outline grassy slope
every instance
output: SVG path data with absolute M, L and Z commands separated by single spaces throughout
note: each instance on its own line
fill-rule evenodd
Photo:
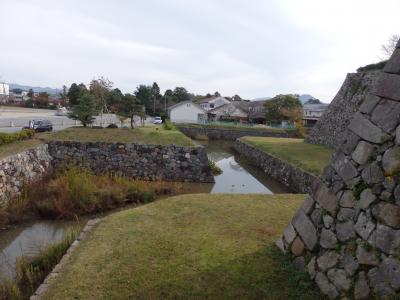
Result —
M 192 146 L 192 141 L 180 132 L 171 130 L 172 131 L 165 130 L 161 127 L 151 126 L 153 127 L 148 127 L 133 129 L 103 129 L 81 128 L 69 128 L 65 130 L 51 133 L 45 133 L 40 136 L 45 140 L 63 140 L 72 141 L 95 142 L 110 142 L 133 143 L 156 144 L 166 145 L 169 144 L 173 144 L 181 146 Z
M 333 152 L 333 149 L 318 145 L 309 144 L 304 142 L 303 139 L 281 138 L 257 137 L 243 137 L 242 140 L 265 152 L 269 153 L 309 172 L 315 175 L 321 175 L 324 168 L 329 164 L 330 158 Z
M 292 266 L 273 244 L 303 199 L 304 195 L 213 195 L 200 194 L 180 196 L 171 198 L 108 216 L 99 226 L 77 249 L 72 255 L 71 260 L 44 299 L 218 299 L 321 299 L 320 294 L 305 276 L 294 271 Z
M 35 139 L 29 139 L 27 140 L 19 141 L 11 143 L 12 144 L 1 145 L 0 148 L 0 159 L 20 152 L 33 148 L 43 143 L 42 141 Z

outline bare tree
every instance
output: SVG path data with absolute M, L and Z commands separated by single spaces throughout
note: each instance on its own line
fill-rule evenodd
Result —
M 112 88 L 113 84 L 110 80 L 102 76 L 97 79 L 92 80 L 90 84 L 90 92 L 92 93 L 96 100 L 98 107 L 100 111 L 101 119 L 101 124 L 103 121 L 103 113 L 107 113 L 109 112 L 107 104 L 107 100 L 109 96 L 111 88 Z
M 400 35 L 394 34 L 396 35 L 392 35 L 388 40 L 386 44 L 382 45 L 381 49 L 384 56 L 384 59 L 388 59 L 393 53 L 400 38 Z

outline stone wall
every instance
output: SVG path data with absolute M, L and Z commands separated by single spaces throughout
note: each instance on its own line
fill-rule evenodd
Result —
M 177 125 L 180 131 L 190 138 L 195 139 L 201 136 L 207 136 L 211 140 L 225 140 L 234 141 L 239 138 L 245 136 L 253 136 L 276 137 L 290 137 L 287 132 L 270 132 L 262 129 L 258 130 L 235 129 L 223 128 L 194 127 L 183 126 Z
M 27 150 L 0 160 L 0 205 L 5 204 L 8 199 L 19 194 L 24 184 L 32 182 L 40 179 L 51 171 L 51 162 L 52 158 L 49 154 L 47 145 L 41 145 L 33 149 Z
M 322 176 L 313 183 L 311 191 L 298 211 L 277 242 L 279 248 L 293 255 L 295 266 L 308 272 L 323 293 L 332 299 L 354 298 L 359 299 L 381 298 L 385 296 L 400 296 L 400 124 L 400 42 L 397 48 L 374 87 L 350 122 L 346 134 L 346 138 L 338 148 L 331 163 Z
M 201 147 L 182 147 L 171 145 L 166 146 L 156 145 L 127 144 L 113 143 L 91 143 L 69 142 L 49 142 L 49 152 L 53 158 L 53 167 L 58 168 L 68 165 L 80 165 L 86 167 L 97 174 L 108 172 L 131 177 L 143 180 L 158 180 L 171 181 L 194 182 L 214 182 L 214 178 L 208 166 L 208 160 L 205 148 Z
M 291 190 L 297 193 L 308 193 L 310 190 L 311 184 L 316 178 L 315 176 L 280 159 L 255 148 L 247 143 L 240 140 L 237 140 L 234 144 L 234 148 L 238 153 L 242 155 L 250 162 L 261 169 L 268 175 L 272 177 L 286 186 Z
M 379 76 L 383 72 L 379 71 L 373 71 L 353 73 L 347 74 L 346 78 L 338 93 L 332 101 L 327 109 L 312 129 L 305 142 L 324 145 L 335 148 L 343 142 L 343 135 L 346 131 L 351 119 L 358 110 L 361 104 L 370 91 Z

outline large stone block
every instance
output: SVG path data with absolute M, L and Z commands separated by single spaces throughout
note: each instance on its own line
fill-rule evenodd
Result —
M 309 195 L 307 195 L 303 203 L 302 204 L 301 209 L 307 214 L 311 213 L 312 210 L 314 206 L 314 202 L 315 202 L 313 198 Z
M 373 202 L 377 200 L 376 196 L 372 193 L 371 189 L 367 188 L 362 191 L 360 195 L 360 200 L 358 203 L 358 207 L 362 209 L 367 209 Z
M 294 227 L 300 236 L 306 246 L 307 250 L 312 250 L 316 247 L 318 238 L 317 237 L 317 233 L 316 229 L 311 221 L 302 210 L 299 210 L 296 214 L 292 221 L 292 223 Z
M 368 283 L 366 273 L 363 271 L 361 271 L 358 275 L 355 283 L 354 290 L 354 298 L 358 300 L 359 299 L 366 299 L 368 298 L 370 293 L 370 289 Z
M 360 213 L 357 222 L 354 227 L 355 231 L 365 240 L 367 240 L 370 235 L 375 228 L 375 223 L 373 222 L 371 217 L 366 213 Z
M 339 203 L 341 207 L 348 208 L 353 208 L 355 205 L 355 198 L 352 190 L 347 190 L 345 191 L 344 191 L 340 199 L 340 201 Z
M 382 224 L 378 224 L 376 229 L 371 235 L 368 241 L 372 246 L 381 250 L 387 254 L 400 255 L 400 230 L 395 230 L 389 227 Z
M 400 170 L 400 147 L 393 147 L 395 148 L 388 149 L 384 154 L 382 160 L 382 165 L 386 175 L 393 175 L 399 172 Z
M 383 202 L 381 202 L 374 206 L 372 211 L 375 218 L 386 225 L 396 229 L 400 229 L 400 207 L 391 203 Z
M 389 73 L 396 74 L 400 74 L 400 49 L 396 49 L 393 53 L 390 60 L 387 62 L 384 68 L 384 72 Z
M 373 91 L 375 95 L 394 100 L 399 101 L 400 101 L 400 75 L 387 73 L 382 73 L 382 74 L 377 83 Z
M 398 124 L 400 117 L 400 102 L 383 99 L 379 103 L 375 108 L 372 113 L 371 117 L 371 121 L 377 125 L 382 129 L 387 132 L 391 132 L 395 129 Z
M 338 153 L 340 154 L 337 154 L 332 162 L 332 166 L 341 178 L 345 181 L 346 181 L 350 180 L 358 175 L 358 172 L 354 165 L 351 162 L 343 153 Z
M 315 280 L 319 288 L 323 294 L 327 295 L 330 299 L 334 299 L 338 297 L 339 295 L 339 293 L 334 285 L 330 283 L 328 279 L 325 275 L 324 273 L 318 272 L 316 275 Z
M 381 129 L 366 118 L 360 113 L 356 113 L 353 119 L 349 125 L 349 129 L 362 138 L 372 143 L 381 144 L 388 140 L 391 137 L 384 133 Z
M 352 154 L 352 159 L 356 162 L 361 165 L 367 163 L 371 156 L 374 154 L 375 148 L 373 145 L 364 141 L 360 141 Z
M 360 107 L 359 111 L 366 114 L 370 114 L 371 112 L 379 102 L 380 101 L 380 97 L 377 96 L 372 94 L 368 94 L 367 96 Z
M 323 248 L 328 249 L 334 249 L 337 247 L 338 243 L 335 233 L 330 230 L 323 228 L 321 232 L 320 239 L 320 244 Z
M 363 245 L 358 245 L 356 252 L 356 255 L 358 263 L 362 265 L 375 266 L 377 266 L 379 263 L 379 259 L 374 251 L 369 251 L 362 246 Z
M 371 185 L 379 183 L 382 183 L 384 179 L 384 175 L 383 171 L 380 167 L 378 162 L 373 162 L 365 167 L 362 172 L 361 175 L 362 179 L 368 184 Z
M 292 225 L 293 224 L 289 224 L 286 228 L 283 234 L 283 236 L 285 240 L 288 244 L 291 244 L 294 240 L 296 237 L 296 233 Z
M 331 215 L 335 216 L 338 206 L 338 198 L 332 193 L 331 193 L 329 189 L 322 181 L 319 180 L 312 184 L 314 184 L 315 189 L 313 189 L 314 193 L 314 198 L 317 203 L 323 208 L 328 211 Z
M 350 290 L 351 286 L 351 280 L 347 275 L 344 269 L 332 269 L 327 272 L 327 275 L 329 279 L 335 286 L 338 290 L 346 291 Z
M 317 264 L 320 269 L 324 272 L 331 268 L 332 268 L 338 264 L 340 256 L 336 251 L 327 251 L 317 259 Z
M 354 223 L 353 221 L 349 221 L 347 222 L 341 223 L 337 223 L 336 226 L 337 238 L 340 240 L 338 241 L 344 242 L 351 238 L 355 238 Z

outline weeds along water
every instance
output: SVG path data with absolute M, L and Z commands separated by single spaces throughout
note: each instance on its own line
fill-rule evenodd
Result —
M 15 266 L 15 279 L 8 279 L 0 282 L 0 299 L 3 300 L 8 299 L 12 300 L 27 299 L 31 296 L 55 266 L 56 266 L 78 235 L 79 231 L 79 226 L 77 226 L 68 230 L 61 242 L 50 244 L 40 250 L 38 254 L 34 256 L 22 256 L 17 259 Z
M 130 204 L 141 204 L 150 202 L 163 195 L 172 195 L 178 193 L 182 188 L 182 184 L 160 181 L 146 182 L 133 180 L 127 177 L 119 176 L 113 174 L 95 175 L 85 168 L 75 167 L 69 167 L 46 178 L 40 181 L 25 187 L 20 195 L 10 200 L 7 206 L 0 208 L 0 228 L 21 222 L 31 219 L 72 219 L 77 216 L 100 213 Z

